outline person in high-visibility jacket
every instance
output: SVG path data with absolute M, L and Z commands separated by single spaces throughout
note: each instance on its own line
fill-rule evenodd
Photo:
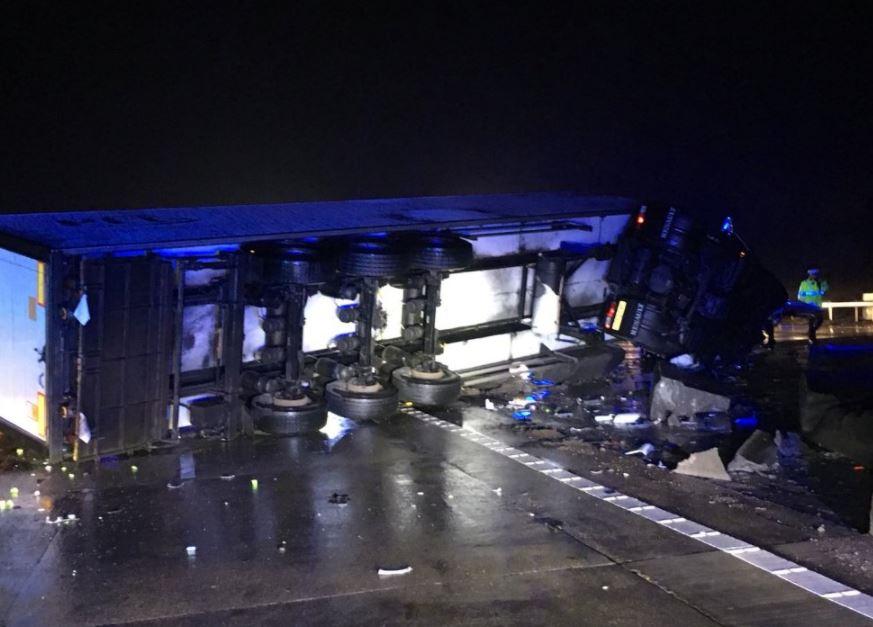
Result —
M 803 302 L 821 307 L 823 300 L 823 295 L 827 292 L 829 287 L 827 281 L 821 280 L 819 276 L 819 269 L 809 269 L 807 278 L 801 282 L 798 292 L 798 300 Z
M 821 279 L 819 270 L 815 268 L 810 268 L 806 279 L 802 281 L 799 287 L 797 297 L 800 302 L 806 303 L 821 308 L 824 296 L 829 288 L 827 281 Z M 816 342 L 816 331 L 821 322 L 821 316 L 817 319 L 810 318 L 809 325 L 809 338 L 811 342 Z

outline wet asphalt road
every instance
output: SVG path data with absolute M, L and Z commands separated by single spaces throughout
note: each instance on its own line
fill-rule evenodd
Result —
M 602 502 L 457 436 L 400 414 L 391 424 L 362 426 L 330 438 L 242 440 L 96 465 L 45 472 L 0 474 L 0 489 L 8 493 L 12 481 L 19 488 L 18 509 L 0 512 L 0 623 L 15 625 L 96 624 L 149 621 L 166 624 L 625 624 L 862 625 L 863 617 L 670 530 Z M 377 570 L 410 566 L 412 573 L 381 577 Z M 76 519 L 59 525 L 45 522 L 70 515 Z

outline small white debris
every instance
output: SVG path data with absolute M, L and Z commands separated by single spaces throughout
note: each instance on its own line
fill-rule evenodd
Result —
M 614 422 L 613 421 L 616 415 L 612 414 L 601 414 L 594 416 L 595 421 L 602 424 Z
M 484 404 L 484 408 L 487 410 L 492 410 L 492 411 L 497 409 L 496 405 L 491 400 L 486 398 Z
M 502 487 L 499 487 L 494 489 L 493 488 L 492 492 L 499 496 L 503 495 L 502 494 Z
M 419 496 L 424 496 L 424 492 L 422 491 L 418 491 L 417 494 Z
M 670 361 L 670 363 L 680 368 L 685 369 L 689 369 L 697 366 L 697 363 L 694 357 L 690 354 L 685 354 L 674 357 Z
M 186 547 L 186 552 L 188 557 L 194 557 L 196 556 L 197 548 L 196 546 L 190 546 Z
M 529 372 L 529 368 L 523 363 L 517 362 L 512 364 L 511 363 L 509 370 L 509 374 L 514 375 L 521 375 Z
M 613 420 L 614 424 L 619 425 L 624 425 L 633 424 L 637 422 L 641 419 L 641 414 L 637 412 L 628 412 L 624 413 L 620 413 L 615 415 Z
M 602 588 L 602 590 L 607 591 L 609 590 L 609 586 L 607 585 L 603 585 Z
M 411 566 L 404 566 L 406 567 L 390 568 L 378 568 L 378 576 L 393 576 L 409 574 L 413 570 Z
M 75 521 L 77 518 L 75 514 L 73 513 L 71 513 L 67 515 L 67 520 L 70 521 Z
M 655 446 L 652 443 L 646 442 L 636 449 L 629 451 L 625 453 L 626 456 L 637 455 L 641 455 L 644 457 L 648 457 L 652 455 L 656 450 Z

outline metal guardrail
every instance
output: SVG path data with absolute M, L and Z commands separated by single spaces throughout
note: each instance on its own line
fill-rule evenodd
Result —
M 833 319 L 833 310 L 841 308 L 850 308 L 854 309 L 854 319 L 856 323 L 860 320 L 860 310 L 865 308 L 871 310 L 869 316 L 873 319 L 873 301 L 843 301 L 839 302 L 833 301 L 826 301 L 822 303 L 822 308 L 828 310 L 828 318 L 831 322 Z

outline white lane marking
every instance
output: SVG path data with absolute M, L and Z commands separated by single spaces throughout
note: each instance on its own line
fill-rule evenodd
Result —
M 873 597 L 762 549 L 680 516 L 577 475 L 548 461 L 543 460 L 493 439 L 467 427 L 462 427 L 406 406 L 400 411 L 425 422 L 462 435 L 466 439 L 590 496 L 611 504 L 686 536 L 694 539 L 756 567 L 817 596 L 873 619 Z M 544 465 L 550 468 L 538 468 Z

